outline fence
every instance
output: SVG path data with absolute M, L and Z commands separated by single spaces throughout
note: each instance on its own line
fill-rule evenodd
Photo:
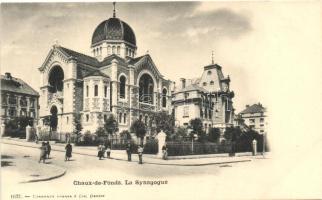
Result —
M 203 143 L 197 142 L 173 142 L 169 141 L 170 142 L 167 142 L 168 154 L 169 156 L 173 156 L 194 155 L 207 154 L 226 153 L 230 153 L 232 149 L 232 148 L 231 144 L 220 144 L 207 142 Z

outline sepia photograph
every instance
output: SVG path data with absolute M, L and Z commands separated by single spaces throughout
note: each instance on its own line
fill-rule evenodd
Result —
M 1 44 L 0 70 L 1 74 L 1 107 L 0 126 L 1 178 L 0 191 L 2 200 L 23 199 L 53 200 L 72 199 L 94 199 L 101 200 L 124 199 L 287 199 L 322 199 L 322 122 L 321 9 L 321 1 L 161 1 L 39 2 L 25 2 L 1 2 L 0 24 Z

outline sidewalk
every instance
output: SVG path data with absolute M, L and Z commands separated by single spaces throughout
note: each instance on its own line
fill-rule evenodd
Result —
M 255 156 L 251 156 L 250 153 L 240 153 L 233 157 L 228 157 L 228 154 L 219 154 L 201 155 L 179 156 L 169 157 L 169 160 L 163 160 L 159 158 L 155 155 L 145 154 L 143 156 L 143 162 L 146 164 L 164 165 L 187 166 L 198 166 L 209 165 L 230 163 L 241 162 L 247 162 L 257 158 L 263 158 L 262 155 Z M 2 138 L 1 141 L 3 143 L 16 145 L 21 146 L 25 146 L 34 148 L 38 148 L 40 145 L 33 142 L 27 142 L 23 140 L 19 139 L 11 138 Z M 97 157 L 97 147 L 91 147 L 73 146 L 73 154 L 77 154 L 91 156 Z M 111 155 L 111 159 L 123 161 L 127 161 L 127 156 L 124 150 L 112 150 Z M 51 144 L 52 150 L 57 151 L 65 152 L 65 144 L 61 144 Z M 138 158 L 137 154 L 132 154 L 132 162 L 138 162 Z
M 55 165 L 50 164 L 50 161 L 47 160 L 46 163 L 38 163 L 37 161 L 28 159 L 23 157 L 16 157 L 6 156 L 2 155 L 1 163 L 2 162 L 6 163 L 5 164 L 1 169 L 2 177 L 11 177 L 11 180 L 14 180 L 19 182 L 20 183 L 28 183 L 33 182 L 46 181 L 54 179 L 62 176 L 66 174 L 66 169 L 60 167 Z M 15 176 L 14 178 L 12 177 Z

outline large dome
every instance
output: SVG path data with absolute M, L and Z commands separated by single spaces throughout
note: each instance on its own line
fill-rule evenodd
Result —
M 108 18 L 110 19 L 104 21 L 97 26 L 93 34 L 92 39 L 92 46 L 102 41 L 107 40 L 122 40 L 136 46 L 136 38 L 134 33 L 132 29 L 128 24 L 117 18 Z

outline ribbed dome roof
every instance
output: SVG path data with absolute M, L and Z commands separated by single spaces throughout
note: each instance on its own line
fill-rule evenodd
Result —
M 110 19 L 104 21 L 98 25 L 93 34 L 92 39 L 92 45 L 105 40 L 123 40 L 135 46 L 136 46 L 136 38 L 134 33 L 132 29 L 128 24 L 121 20 L 117 18 L 108 18 Z

